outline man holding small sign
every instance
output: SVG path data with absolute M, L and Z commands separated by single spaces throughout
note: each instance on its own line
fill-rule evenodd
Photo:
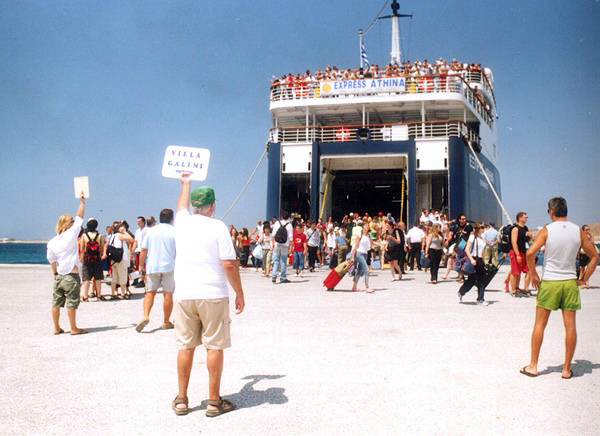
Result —
M 236 294 L 235 302 L 236 314 L 240 314 L 244 308 L 245 302 L 236 254 L 226 225 L 221 221 L 212 218 L 215 208 L 215 191 L 209 187 L 200 187 L 191 192 L 191 182 L 190 173 L 183 172 L 180 178 L 182 189 L 179 199 L 175 219 L 175 242 L 177 255 L 175 261 L 175 315 L 174 320 L 177 343 L 179 347 L 177 363 L 179 393 L 172 403 L 172 408 L 177 415 L 184 415 L 188 413 L 188 402 L 187 391 L 192 367 L 195 348 L 202 343 L 207 350 L 207 365 L 209 377 L 209 397 L 206 416 L 214 417 L 235 409 L 235 404 L 220 397 L 220 383 L 223 366 L 224 349 L 230 347 L 230 325 L 228 289 L 227 282 L 231 285 Z M 191 202 L 191 214 L 188 210 Z

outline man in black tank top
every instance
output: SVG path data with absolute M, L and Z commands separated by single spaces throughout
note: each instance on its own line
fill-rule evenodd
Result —
M 531 233 L 526 225 L 528 217 L 525 212 L 518 212 L 516 218 L 516 225 L 511 231 L 511 249 L 509 253 L 511 268 L 510 285 L 511 283 L 511 296 L 528 296 L 527 290 L 523 291 L 518 287 L 520 281 L 521 273 L 528 274 L 529 270 L 525 258 L 526 248 L 526 244 L 531 238 Z M 526 284 L 525 288 L 527 288 L 528 278 L 526 275 Z

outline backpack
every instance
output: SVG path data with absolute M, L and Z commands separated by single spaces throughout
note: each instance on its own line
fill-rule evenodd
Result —
M 512 230 L 515 226 L 512 224 L 507 224 L 500 228 L 497 239 L 498 243 L 498 250 L 503 253 L 509 253 L 512 248 L 511 239 L 511 234 Z
M 93 264 L 97 263 L 101 261 L 100 247 L 97 241 L 99 234 L 97 233 L 93 240 L 86 231 L 85 234 L 87 236 L 88 240 L 84 254 L 84 263 L 89 264 Z
M 112 242 L 116 236 L 114 234 L 107 248 L 107 256 L 109 260 L 115 263 L 118 263 L 122 261 L 123 257 L 124 251 L 123 247 L 119 248 L 115 247 L 112 243 Z M 122 243 L 123 245 L 123 240 Z
M 277 243 L 281 244 L 285 244 L 287 241 L 288 237 L 288 233 L 286 228 L 289 223 L 283 224 L 283 226 L 280 220 L 280 226 L 276 233 L 275 234 L 274 238 Z

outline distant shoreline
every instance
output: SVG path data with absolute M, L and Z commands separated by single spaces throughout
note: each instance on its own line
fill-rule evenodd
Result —
M 24 244 L 22 243 L 29 244 L 42 243 L 46 243 L 49 241 L 45 240 L 0 240 L 0 244 L 8 244 L 19 243 Z

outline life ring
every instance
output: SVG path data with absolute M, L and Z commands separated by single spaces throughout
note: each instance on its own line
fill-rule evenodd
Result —
M 350 136 L 350 132 L 347 128 L 343 127 L 340 128 L 336 130 L 336 138 L 340 141 L 346 141 L 348 140 Z
M 296 95 L 300 97 L 304 97 L 308 96 L 308 86 L 304 84 L 297 84 L 295 87 L 295 91 Z
M 428 77 L 424 77 L 419 80 L 419 88 L 421 91 L 425 91 L 427 92 L 431 91 L 432 87 L 432 82 Z

